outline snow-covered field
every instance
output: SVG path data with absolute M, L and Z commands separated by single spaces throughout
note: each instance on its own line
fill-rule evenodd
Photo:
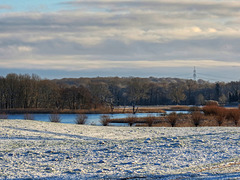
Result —
M 74 124 L 59 124 L 47 122 L 20 120 L 0 120 L 0 179 L 23 179 L 27 178 L 60 179 L 240 179 L 240 129 L 233 127 L 211 127 L 189 128 L 135 127 L 112 127 L 76 125 Z

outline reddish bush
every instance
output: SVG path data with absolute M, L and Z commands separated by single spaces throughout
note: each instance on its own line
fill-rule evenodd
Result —
M 236 126 L 238 124 L 240 117 L 240 111 L 237 109 L 229 109 L 227 112 L 226 119 L 229 120 L 233 120 Z
M 146 123 L 147 123 L 149 127 L 151 127 L 156 119 L 157 118 L 151 115 L 148 115 L 146 119 Z
M 203 120 L 201 124 L 203 126 L 217 126 L 218 125 L 217 122 L 218 124 L 216 117 L 217 116 L 205 116 L 204 115 Z
M 192 118 L 193 122 L 196 127 L 200 124 L 200 122 L 203 118 L 203 114 L 201 112 L 197 111 L 192 113 Z
M 217 113 L 217 111 L 218 107 L 216 106 L 204 106 L 203 109 L 204 115 L 208 116 L 209 115 L 216 115 Z
M 215 116 L 216 119 L 220 127 L 223 124 L 224 120 L 228 118 L 229 119 L 230 117 L 230 120 L 233 115 L 231 115 L 231 112 L 229 115 L 229 110 L 227 110 L 227 109 L 223 107 L 213 106 L 205 106 L 204 108 L 203 106 L 203 111 L 206 116 Z
M 217 114 L 215 115 L 222 117 L 222 118 L 226 118 L 226 116 L 228 112 L 228 110 L 226 108 L 220 107 L 217 109 Z
M 176 112 L 173 112 L 171 113 L 167 116 L 168 122 L 172 125 L 170 126 L 174 127 L 178 118 L 178 116 Z
M 203 111 L 205 115 L 208 115 L 219 116 L 217 115 L 221 116 L 225 116 L 226 112 L 226 109 L 222 107 L 214 106 L 205 106 L 204 108 L 203 106 Z
M 220 116 L 216 116 L 216 119 L 220 127 L 222 125 L 225 119 L 225 117 Z
M 136 123 L 136 118 L 138 118 L 134 115 L 129 115 L 126 119 L 126 123 L 130 124 L 128 125 L 131 126 L 135 123 Z
M 228 112 L 227 109 L 220 107 L 219 107 L 216 115 L 216 119 L 219 125 L 220 126 L 221 126 L 226 118 Z

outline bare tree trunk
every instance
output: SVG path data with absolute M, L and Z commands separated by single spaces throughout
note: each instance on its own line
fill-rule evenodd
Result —
M 138 106 L 136 109 L 135 104 L 133 104 L 133 114 L 137 114 L 136 113 L 138 110 Z

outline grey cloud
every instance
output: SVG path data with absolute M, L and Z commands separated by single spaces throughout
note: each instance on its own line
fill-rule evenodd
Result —
M 164 11 L 178 10 L 197 11 L 206 11 L 213 10 L 218 13 L 223 12 L 223 10 L 227 10 L 233 12 L 238 12 L 240 7 L 240 6 L 239 2 L 235 1 L 230 1 L 232 2 L 226 1 L 203 1 L 181 0 L 183 1 L 175 0 L 157 0 L 159 1 L 154 0 L 142 1 L 144 0 L 120 1 L 107 1 L 103 0 L 99 1 L 93 0 L 94 1 L 80 0 L 78 0 L 74 1 L 67 1 L 61 4 L 70 5 L 75 7 L 77 6 L 80 8 L 86 9 L 90 9 L 90 11 L 92 6 L 92 11 L 96 11 L 95 7 L 101 8 L 107 11 L 124 10 L 133 8 L 140 9 L 138 8 L 147 10 L 148 9 Z
M 130 11 L 127 13 L 116 13 L 102 12 L 88 13 L 84 11 L 80 12 L 76 11 L 72 12 L 44 13 L 46 14 L 38 13 L 13 14 L 4 16 L 0 16 L 0 23 L 1 25 L 0 32 L 47 32 L 45 33 L 53 32 L 57 33 L 62 32 L 99 32 L 99 30 L 104 30 L 108 31 L 109 28 L 122 29 L 137 28 L 143 30 L 177 28 L 185 26 L 197 26 L 204 27 L 209 26 L 222 28 L 223 25 L 227 24 L 231 26 L 238 26 L 238 24 L 234 23 L 240 15 L 240 11 L 235 11 L 239 15 L 233 14 L 235 8 L 240 8 L 240 5 L 235 6 L 221 3 L 194 3 L 194 4 L 189 1 L 178 2 L 170 1 L 171 3 L 164 1 L 151 1 L 147 2 L 141 1 L 142 2 L 131 1 L 123 3 L 118 1 L 109 3 L 104 1 L 78 1 L 71 4 L 85 4 L 92 5 L 94 8 L 98 4 L 111 4 L 111 6 L 116 7 L 118 3 L 125 7 L 130 6 Z M 151 8 L 157 9 L 157 11 L 152 11 Z M 213 4 L 214 8 L 208 4 Z M 216 17 L 216 10 L 218 14 Z M 174 6 L 174 9 L 170 8 Z M 224 7 L 225 11 L 222 11 Z M 198 10 L 202 8 L 202 11 Z M 187 10 L 192 9 L 194 10 Z
M 81 60 L 92 61 L 90 60 L 128 61 L 135 61 L 144 60 L 149 61 L 186 60 L 210 59 L 222 61 L 238 61 L 239 57 L 240 37 L 238 34 L 239 24 L 232 22 L 237 22 L 237 18 L 240 13 L 235 9 L 240 8 L 240 4 L 234 3 L 227 3 L 224 1 L 172 1 L 106 1 L 76 1 L 65 3 L 65 5 L 84 6 L 84 11 L 64 11 L 52 13 L 11 13 L 0 16 L 0 56 L 6 59 L 21 59 L 28 58 L 34 61 L 38 58 L 46 59 L 51 58 L 57 62 L 59 56 L 75 56 L 75 61 Z M 208 28 L 216 29 L 221 31 L 217 33 L 208 32 Z M 98 8 L 103 8 L 105 11 L 98 11 Z M 92 8 L 91 13 L 87 8 Z M 227 27 L 224 25 L 228 23 Z
M 9 56 L 13 57 L 26 56 L 26 54 L 17 52 L 13 53 L 14 47 L 22 46 L 31 47 L 33 48 L 33 54 L 40 56 L 76 55 L 88 57 L 90 61 L 92 59 L 120 60 L 124 61 L 133 60 L 150 60 L 154 61 L 159 60 L 184 59 L 205 59 L 226 60 L 237 61 L 239 57 L 240 38 L 234 38 L 226 36 L 211 38 L 204 37 L 200 38 L 178 40 L 180 39 L 173 39 L 166 42 L 148 42 L 141 40 L 130 40 L 126 43 L 125 40 L 118 37 L 104 37 L 103 40 L 96 44 L 89 46 L 85 46 L 84 43 L 71 41 L 67 39 L 68 34 L 65 34 L 65 29 L 59 28 L 59 36 L 55 37 L 52 33 L 55 30 L 41 25 L 39 30 L 37 27 L 32 33 L 30 28 L 25 34 L 20 33 L 13 34 L 12 36 L 2 37 L 0 42 L 1 56 L 7 57 Z M 47 32 L 53 39 L 45 40 L 29 41 L 29 33 L 35 36 L 44 36 Z M 87 35 L 87 31 L 79 29 L 79 34 L 75 28 L 73 35 L 75 37 Z
M 212 59 L 222 61 L 239 61 L 240 56 L 238 52 L 240 51 L 240 38 L 233 39 L 225 37 L 220 39 L 212 39 L 190 40 L 176 40 L 165 43 L 159 43 L 145 42 L 133 41 L 127 44 L 122 41 L 118 40 L 108 40 L 104 41 L 99 44 L 89 47 L 85 47 L 79 44 L 64 40 L 56 39 L 45 41 L 40 42 L 35 44 L 24 44 L 27 46 L 32 46 L 39 50 L 35 51 L 40 55 L 42 54 L 49 55 L 76 55 L 89 57 L 89 59 L 100 60 L 125 61 L 150 60 L 150 61 L 167 60 L 183 59 L 187 60 L 200 59 Z
M 108 19 L 105 15 L 99 16 L 82 16 L 81 14 L 77 15 L 67 14 L 52 13 L 46 14 L 37 14 L 33 13 L 35 14 L 21 15 L 17 15 L 19 14 L 8 16 L 10 17 L 0 17 L 0 22 L 1 26 L 0 31 L 4 32 L 11 31 L 15 32 L 20 31 L 30 31 L 34 32 L 35 31 L 33 30 L 43 32 L 41 31 L 60 32 L 71 32 L 78 31 L 82 29 L 85 29 L 92 26 L 93 27 L 100 27 L 113 26 L 113 27 L 117 25 L 117 23 Z

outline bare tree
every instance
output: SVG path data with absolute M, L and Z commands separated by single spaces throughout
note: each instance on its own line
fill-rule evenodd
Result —
M 180 85 L 173 83 L 170 85 L 169 93 L 169 97 L 170 95 L 171 100 L 177 104 L 178 104 L 182 101 L 186 99 L 186 95 L 184 93 L 184 87 Z
M 94 98 L 95 109 L 98 104 L 99 104 L 103 105 L 108 102 L 109 98 L 113 97 L 112 96 L 111 92 L 109 91 L 108 86 L 106 83 L 100 82 L 89 83 L 89 88 L 91 93 L 94 97 L 93 100 Z
M 176 112 L 174 112 L 170 113 L 167 117 L 167 118 L 172 127 L 174 127 L 178 119 L 178 116 Z
M 141 99 L 145 99 L 149 96 L 147 95 L 148 89 L 149 88 L 147 84 L 148 83 L 142 82 L 140 78 L 134 78 L 130 80 L 127 87 L 127 94 L 129 99 L 132 104 L 133 110 L 133 114 L 135 114 L 136 113 L 138 109 L 136 109 L 136 106 L 135 108 L 137 102 Z

